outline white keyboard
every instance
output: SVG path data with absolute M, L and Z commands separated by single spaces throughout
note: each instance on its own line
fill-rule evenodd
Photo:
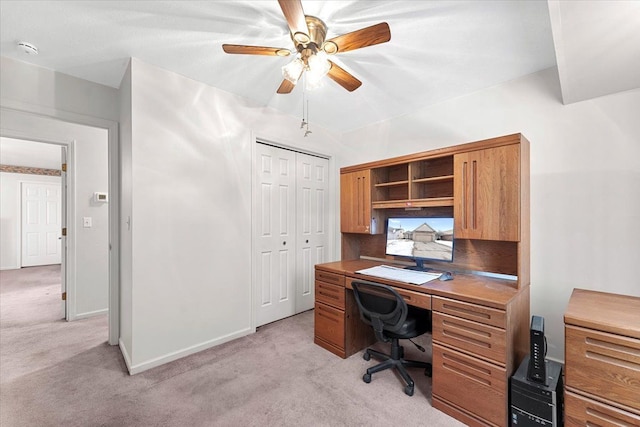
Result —
M 442 274 L 412 270 L 384 265 L 374 267 L 356 271 L 356 273 L 365 274 L 371 276 L 408 283 L 419 285 L 421 285 L 435 279 L 439 278 Z

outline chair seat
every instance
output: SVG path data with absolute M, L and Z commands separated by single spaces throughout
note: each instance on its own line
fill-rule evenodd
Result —
M 412 338 L 419 336 L 429 331 L 429 322 L 419 318 L 413 317 L 411 318 L 407 318 L 405 321 L 397 331 L 385 331 L 385 335 L 386 335 L 392 338 L 397 338 L 401 339 Z

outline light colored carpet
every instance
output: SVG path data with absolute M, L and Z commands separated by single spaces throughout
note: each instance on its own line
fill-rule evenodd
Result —
M 385 426 L 458 426 L 462 424 L 431 407 L 431 380 L 420 370 L 409 370 L 416 384 L 415 396 L 410 397 L 403 394 L 403 383 L 390 371 L 374 374 L 371 384 L 365 384 L 361 378 L 366 368 L 376 362 L 363 360 L 360 353 L 343 360 L 313 344 L 313 312 L 309 311 L 262 327 L 254 334 L 133 376 L 128 376 L 119 348 L 106 345 L 108 319 L 104 316 L 68 323 L 60 319 L 59 266 L 46 266 L 0 272 L 0 423 L 2 427 L 25 426 Z M 405 347 L 408 358 L 429 358 L 415 349 L 410 342 Z M 429 349 L 429 336 L 422 336 L 418 341 Z

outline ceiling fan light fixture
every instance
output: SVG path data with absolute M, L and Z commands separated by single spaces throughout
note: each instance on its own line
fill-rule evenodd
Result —
M 307 76 L 307 81 L 309 85 L 313 86 L 317 86 L 321 80 L 328 72 L 331 69 L 331 65 L 327 58 L 327 53 L 320 51 L 315 54 L 310 56 L 307 61 L 308 65 Z
M 296 32 L 292 37 L 297 43 L 304 45 L 308 44 L 311 41 L 310 36 L 304 33 L 300 32 Z
M 332 55 L 338 52 L 338 47 L 336 43 L 332 41 L 328 41 L 323 44 L 322 49 L 325 52 L 330 55 Z
M 295 85 L 297 83 L 304 70 L 305 64 L 300 58 L 297 58 L 288 64 L 282 67 L 282 71 L 283 77 Z

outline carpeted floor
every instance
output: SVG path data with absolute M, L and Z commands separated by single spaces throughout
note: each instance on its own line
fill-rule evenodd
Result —
M 458 426 L 463 424 L 430 407 L 431 379 L 424 376 L 422 370 L 410 370 L 417 387 L 413 397 L 405 396 L 401 381 L 390 371 L 374 374 L 371 384 L 365 384 L 361 379 L 366 367 L 374 363 L 364 361 L 360 353 L 343 360 L 313 344 L 313 312 L 309 311 L 262 327 L 254 334 L 130 377 L 118 348 L 107 345 L 107 317 L 103 316 L 69 323 L 61 320 L 59 265 L 0 271 L 0 423 L 2 427 L 25 426 L 375 426 Z M 408 358 L 430 358 L 407 342 L 405 348 Z M 423 336 L 418 341 L 429 349 L 429 336 Z

